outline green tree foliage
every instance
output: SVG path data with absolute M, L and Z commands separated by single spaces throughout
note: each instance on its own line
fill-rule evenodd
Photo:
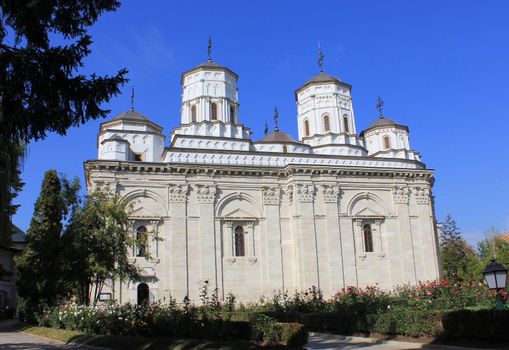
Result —
M 137 271 L 134 265 L 129 261 L 128 252 L 133 246 L 132 232 L 129 228 L 129 223 L 126 205 L 116 197 L 111 195 L 106 191 L 96 191 L 89 196 L 81 209 L 76 210 L 73 217 L 63 238 L 65 243 L 65 253 L 64 264 L 71 291 L 78 296 L 80 302 L 85 304 L 96 303 L 104 285 L 111 280 L 122 280 L 133 279 L 137 277 Z
M 447 278 L 457 278 L 463 280 L 469 281 L 478 279 L 477 271 L 478 261 L 475 253 L 472 247 L 462 238 L 461 233 L 454 219 L 448 214 L 442 226 L 442 233 L 440 245 L 440 249 L 443 272 Z
M 8 144 L 4 141 L 0 140 L 0 247 L 9 247 L 11 243 L 11 237 L 13 230 L 13 226 L 11 220 L 12 215 L 14 215 L 19 205 L 14 205 L 13 201 L 21 190 L 24 184 L 21 180 L 20 161 L 24 153 L 25 148 L 21 146 Z
M 60 275 L 59 254 L 61 246 L 60 237 L 62 229 L 62 221 L 66 210 L 64 198 L 62 194 L 60 180 L 55 170 L 50 170 L 45 173 L 40 194 L 36 202 L 33 215 L 26 239 L 27 245 L 22 255 L 16 258 L 16 262 L 18 270 L 18 277 L 17 284 L 19 296 L 24 300 L 27 312 L 36 311 L 39 305 L 43 304 L 52 305 L 55 301 L 58 294 L 58 286 Z
M 503 265 L 507 268 L 509 268 L 509 241 L 505 238 L 500 235 L 500 232 L 493 228 L 492 227 L 489 231 L 487 238 L 478 243 L 479 261 L 480 259 L 478 271 L 480 275 L 484 269 L 489 263 L 491 259 L 496 258 L 497 262 Z
M 49 131 L 64 135 L 69 127 L 81 125 L 90 119 L 105 117 L 109 111 L 101 109 L 100 105 L 119 93 L 119 86 L 126 82 L 126 70 L 122 69 L 112 76 L 83 75 L 80 71 L 84 65 L 83 60 L 90 52 L 91 38 L 87 30 L 105 12 L 115 11 L 121 4 L 115 0 L 88 0 L 78 1 L 68 0 L 50 1 L 0 0 L 0 7 L 0 158 L 10 163 L 11 176 L 0 175 L 0 216 L 0 223 L 8 222 L 15 208 L 12 204 L 12 198 L 21 188 L 19 177 L 13 176 L 18 166 L 20 154 L 16 152 L 16 148 L 33 140 L 44 138 Z M 5 235 L 10 236 L 11 232 L 8 228 L 0 231 L 4 237 L 0 239 L 0 243 L 6 241 Z

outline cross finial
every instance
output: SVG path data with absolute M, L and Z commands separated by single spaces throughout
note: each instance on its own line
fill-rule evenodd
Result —
M 131 96 L 131 105 L 130 110 L 133 111 L 134 111 L 134 101 L 135 93 L 134 86 L 132 87 Z
M 212 47 L 212 40 L 210 35 L 209 34 L 208 42 L 208 46 L 207 50 L 208 54 L 208 61 L 210 62 L 212 61 L 211 57 Z
M 274 113 L 274 120 L 275 126 L 274 130 L 275 132 L 279 132 L 278 124 L 279 114 L 277 106 L 275 106 Z
M 320 67 L 320 71 L 321 73 L 323 72 L 324 54 L 320 46 L 320 43 L 318 43 L 318 58 L 317 62 L 319 67 Z
M 264 134 L 267 135 L 269 131 L 269 129 L 267 121 L 265 121 Z
M 380 96 L 378 96 L 376 105 L 376 109 L 378 110 L 380 118 L 384 118 L 383 116 L 383 112 L 384 102 Z

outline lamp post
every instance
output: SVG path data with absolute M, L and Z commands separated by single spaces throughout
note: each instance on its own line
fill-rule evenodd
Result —
M 507 280 L 507 269 L 501 264 L 497 263 L 495 259 L 492 259 L 490 263 L 483 272 L 484 277 L 489 289 L 496 291 L 496 310 L 503 310 L 504 306 L 503 302 L 501 299 L 501 294 L 498 292 L 505 289 Z

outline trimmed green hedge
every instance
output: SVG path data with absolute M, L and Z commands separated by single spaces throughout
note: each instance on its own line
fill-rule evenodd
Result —
M 301 324 L 310 331 L 327 332 L 342 334 L 363 333 L 377 333 L 385 335 L 401 335 L 415 337 L 429 336 L 444 339 L 466 339 L 486 341 L 494 343 L 509 343 L 509 311 L 484 310 L 474 311 L 467 310 L 455 311 L 445 311 L 414 309 L 396 307 L 375 313 L 367 314 L 351 312 L 301 313 L 270 312 L 264 314 L 282 322 L 296 322 Z

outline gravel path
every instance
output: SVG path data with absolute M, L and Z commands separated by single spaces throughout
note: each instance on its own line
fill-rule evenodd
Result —
M 395 341 L 384 341 L 371 338 L 353 337 L 348 337 L 336 335 L 320 333 L 310 333 L 308 343 L 305 347 L 310 350 L 334 350 L 343 349 L 348 350 L 352 349 L 383 350 L 409 350 L 413 349 L 446 350 L 484 350 L 479 348 L 468 348 L 456 346 L 450 346 L 426 344 Z
M 67 344 L 25 333 L 16 330 L 11 326 L 17 321 L 9 320 L 2 320 L 0 323 L 0 350 L 54 350 L 59 349 L 90 350 L 92 347 L 68 344 Z

